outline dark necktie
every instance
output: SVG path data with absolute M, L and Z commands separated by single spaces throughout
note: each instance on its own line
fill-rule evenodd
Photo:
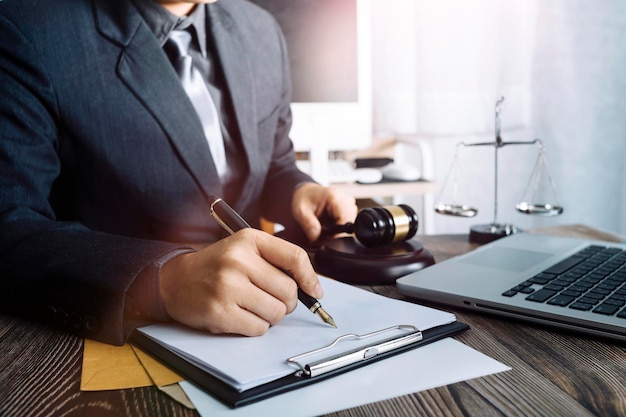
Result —
M 183 30 L 175 30 L 171 33 L 166 45 L 171 55 L 172 63 L 180 78 L 184 89 L 191 101 L 201 121 L 203 128 L 218 174 L 221 178 L 227 169 L 224 144 L 218 115 L 215 104 L 211 97 L 207 86 L 201 74 L 192 64 L 192 58 L 188 53 L 191 40 L 191 34 Z

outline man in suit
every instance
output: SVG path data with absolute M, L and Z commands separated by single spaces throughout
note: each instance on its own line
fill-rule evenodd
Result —
M 256 228 L 262 216 L 290 227 L 298 224 L 312 241 L 320 235 L 319 216 L 325 213 L 339 223 L 352 221 L 357 213 L 353 199 L 317 184 L 296 168 L 288 133 L 291 122 L 289 73 L 284 41 L 276 23 L 267 13 L 243 0 L 31 0 L 7 0 L 0 2 L 0 232 L 0 304 L 2 309 L 55 323 L 88 337 L 120 345 L 138 323 L 173 319 L 193 327 L 214 332 L 260 335 L 296 307 L 296 283 L 311 296 L 322 297 L 322 289 L 303 249 L 258 230 L 248 229 L 227 237 L 209 214 L 210 195 L 222 196 Z M 202 72 L 219 114 L 227 165 L 225 173 L 219 173 L 200 119 L 164 49 L 172 30 L 185 30 L 192 34 L 190 54 L 196 67 Z M 295 281 L 279 270 L 290 269 Z

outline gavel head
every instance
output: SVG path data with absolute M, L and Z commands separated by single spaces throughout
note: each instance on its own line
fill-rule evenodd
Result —
M 369 247 L 374 246 L 378 246 L 400 241 L 411 239 L 416 233 L 418 229 L 419 221 L 417 213 L 409 206 L 404 204 L 367 208 L 360 210 L 355 220 L 353 228 L 354 234 L 358 241 L 365 246 Z

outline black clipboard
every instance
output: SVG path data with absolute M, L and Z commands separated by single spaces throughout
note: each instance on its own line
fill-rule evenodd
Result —
M 294 369 L 294 373 L 256 387 L 241 392 L 180 356 L 141 332 L 134 331 L 130 338 L 130 342 L 148 352 L 170 367 L 182 374 L 182 375 L 231 408 L 241 407 L 270 397 L 313 384 L 404 352 L 426 345 L 444 338 L 458 334 L 468 329 L 468 325 L 457 321 L 422 331 L 416 330 L 407 333 L 407 336 L 419 333 L 419 337 L 386 351 L 375 354 L 364 353 L 367 357 L 324 372 L 319 375 L 309 375 L 306 371 L 308 364 L 303 364 L 300 369 Z M 397 337 L 376 342 L 377 346 L 383 343 L 393 342 Z M 300 358 L 313 352 L 306 352 L 296 358 L 292 363 L 300 363 Z M 401 325 L 396 328 L 409 327 L 414 327 Z M 351 351 L 344 354 L 347 355 L 355 352 Z M 383 329 L 374 333 L 384 331 L 389 329 Z M 366 350 L 372 346 L 365 346 Z M 290 360 L 295 358 L 285 358 Z

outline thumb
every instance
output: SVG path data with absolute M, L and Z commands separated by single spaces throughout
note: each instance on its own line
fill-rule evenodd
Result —
M 321 224 L 318 218 L 312 210 L 306 208 L 299 212 L 299 219 L 297 219 L 307 237 L 311 241 L 315 241 L 320 237 L 322 229 Z

